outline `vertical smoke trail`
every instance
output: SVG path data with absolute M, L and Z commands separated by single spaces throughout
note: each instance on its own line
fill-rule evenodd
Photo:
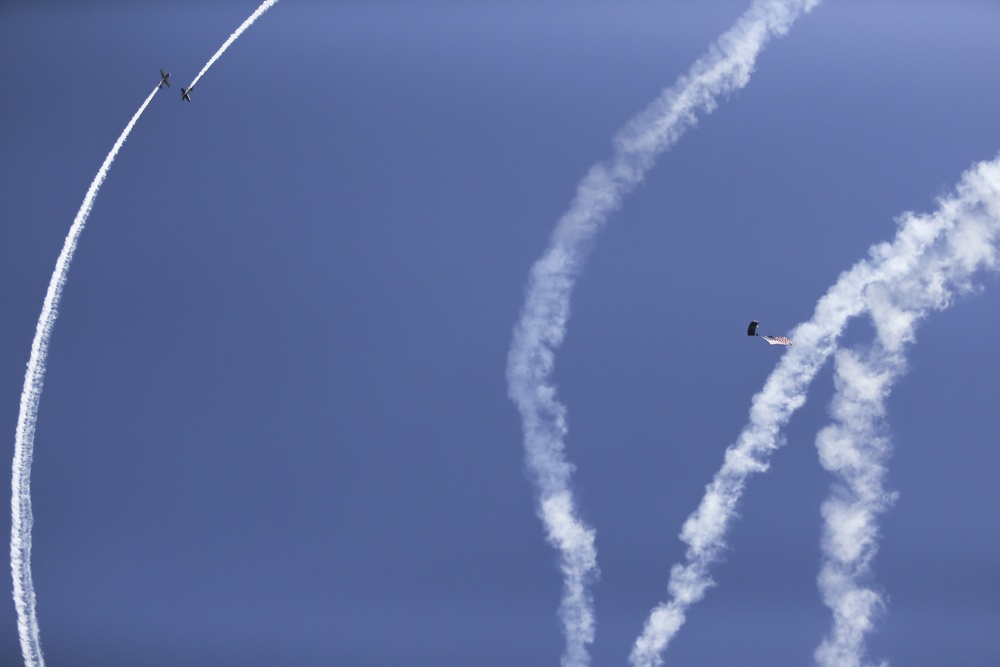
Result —
M 33 522 L 30 492 L 30 477 L 35 431 L 50 338 L 58 313 L 58 307 L 79 237 L 83 230 L 97 194 L 107 175 L 109 168 L 137 121 L 159 89 L 158 85 L 141 105 L 117 140 L 90 186 L 65 240 L 46 293 L 31 350 L 21 397 L 12 470 L 12 489 L 11 566 L 21 648 L 26 667 L 42 667 L 44 662 L 41 650 L 30 561 L 32 541 L 31 531 Z
M 860 667 L 864 656 L 864 637 L 884 605 L 879 591 L 859 584 L 870 573 L 870 564 L 877 550 L 877 532 L 876 517 L 892 504 L 894 495 L 884 491 L 885 462 L 890 450 L 890 440 L 881 432 L 886 400 L 892 383 L 905 367 L 902 355 L 877 346 L 866 353 L 841 350 L 834 355 L 836 393 L 829 409 L 836 422 L 820 431 L 816 439 L 822 465 L 837 477 L 830 496 L 822 506 L 824 525 L 822 538 L 823 560 L 818 582 L 824 601 L 833 611 L 834 620 L 832 633 L 815 652 L 816 663 L 824 667 Z
M 215 62 L 241 34 L 265 12 L 279 0 L 265 0 L 254 12 L 251 16 L 246 19 L 209 60 L 206 64 L 189 85 L 187 90 L 191 90 L 200 79 Z
M 507 369 L 509 395 L 521 412 L 527 464 L 539 492 L 539 512 L 549 540 L 560 552 L 564 589 L 560 612 L 568 644 L 562 662 L 568 667 L 589 664 L 588 646 L 594 639 L 594 622 L 589 585 L 598 574 L 593 530 L 579 518 L 570 487 L 573 466 L 565 459 L 563 439 L 566 433 L 565 407 L 557 401 L 551 379 L 555 352 L 564 338 L 571 291 L 581 270 L 591 241 L 623 197 L 641 182 L 657 155 L 672 146 L 697 120 L 697 113 L 711 113 L 718 97 L 746 86 L 758 55 L 770 38 L 784 34 L 798 17 L 813 8 L 820 0 L 757 0 L 690 70 L 633 120 L 615 138 L 615 154 L 610 163 L 596 164 L 579 184 L 576 197 L 555 228 L 548 249 L 532 268 L 525 303 L 513 334 Z
M 786 353 L 751 404 L 750 422 L 726 453 L 724 463 L 708 487 L 699 508 L 685 521 L 680 538 L 688 545 L 685 563 L 673 566 L 668 587 L 672 600 L 653 609 L 629 659 L 635 667 L 652 667 L 662 664 L 662 653 L 684 621 L 687 609 L 703 597 L 712 582 L 709 572 L 724 546 L 724 538 L 749 475 L 766 470 L 768 454 L 782 444 L 780 429 L 805 401 L 807 388 L 824 362 L 836 349 L 838 339 L 849 319 L 867 310 L 875 323 L 880 345 L 893 354 L 912 339 L 912 327 L 929 309 L 945 307 L 954 293 L 968 290 L 972 274 L 979 269 L 996 267 L 997 237 L 1000 232 L 1000 158 L 978 164 L 966 171 L 952 196 L 940 201 L 937 211 L 927 216 L 904 215 L 898 220 L 899 229 L 893 241 L 872 246 L 869 259 L 863 260 L 842 275 L 817 304 L 813 318 L 794 329 L 795 346 Z M 850 606 L 850 594 L 838 599 L 834 587 L 823 592 L 837 604 L 846 604 L 836 610 L 847 618 L 862 618 Z M 881 372 L 895 373 L 896 361 L 886 356 Z M 849 357 L 842 356 L 841 377 L 847 377 Z M 828 460 L 837 458 L 825 440 Z M 828 651 L 825 643 L 818 654 Z
M 836 476 L 830 495 L 823 505 L 824 528 L 822 538 L 823 560 L 818 580 L 823 599 L 833 612 L 833 629 L 814 654 L 821 667 L 861 667 L 865 657 L 864 638 L 884 604 L 878 591 L 861 583 L 870 576 L 870 565 L 877 551 L 877 517 L 891 505 L 895 496 L 884 490 L 885 463 L 891 445 L 883 430 L 885 403 L 895 382 L 906 370 L 905 347 L 913 342 L 916 326 L 931 310 L 942 310 L 951 305 L 955 294 L 970 291 L 972 273 L 981 267 L 997 268 L 1000 231 L 1000 160 L 981 167 L 960 186 L 969 199 L 954 214 L 957 220 L 939 238 L 927 243 L 917 263 L 905 274 L 890 282 L 873 283 L 865 292 L 865 306 L 876 328 L 876 341 L 866 352 L 839 351 L 835 358 L 836 393 L 829 409 L 834 422 L 819 432 L 816 439 L 822 465 Z

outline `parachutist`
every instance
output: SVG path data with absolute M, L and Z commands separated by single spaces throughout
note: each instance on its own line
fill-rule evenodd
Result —
M 788 338 L 783 336 L 760 336 L 757 332 L 759 321 L 752 321 L 749 326 L 747 332 L 747 336 L 755 336 L 761 338 L 770 345 L 790 346 L 794 343 Z

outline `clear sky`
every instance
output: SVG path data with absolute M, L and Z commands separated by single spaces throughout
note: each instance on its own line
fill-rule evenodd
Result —
M 117 137 L 165 69 L 174 85 L 155 97 L 113 165 L 80 241 L 52 341 L 33 466 L 34 568 L 42 646 L 51 665 L 558 665 L 564 642 L 556 613 L 562 584 L 553 549 L 545 542 L 525 468 L 520 419 L 508 397 L 504 367 L 528 272 L 589 167 L 611 156 L 613 134 L 684 72 L 749 4 L 735 1 L 280 1 L 223 54 L 184 104 L 179 92 L 258 3 L 244 2 L 6 2 L 0 5 L 0 411 L 10 458 L 25 364 L 52 266 L 88 186 Z M 762 53 L 751 81 L 666 152 L 600 234 L 573 297 L 571 321 L 553 374 L 569 413 L 567 451 L 583 516 L 598 533 L 595 665 L 621 665 L 685 548 L 676 536 L 747 418 L 750 401 L 783 352 L 744 335 L 751 318 L 775 335 L 810 317 L 818 297 L 874 243 L 890 239 L 903 211 L 931 211 L 970 165 L 1000 151 L 1000 3 L 993 0 L 826 0 Z M 887 483 L 900 497 L 883 518 L 874 575 L 889 604 L 869 642 L 871 656 L 910 666 L 1000 664 L 1000 535 L 997 530 L 1000 417 L 1000 284 L 984 274 L 980 291 L 927 318 L 888 408 L 894 449 Z M 707 599 L 696 605 L 665 657 L 675 666 L 808 664 L 831 623 L 816 587 L 822 502 L 830 485 L 814 446 L 834 387 L 829 367 L 820 374 L 767 472 L 752 478 Z M 21 663 L 14 604 L 0 604 L 0 665 Z M 872 327 L 862 319 L 847 329 L 846 344 L 868 340 Z

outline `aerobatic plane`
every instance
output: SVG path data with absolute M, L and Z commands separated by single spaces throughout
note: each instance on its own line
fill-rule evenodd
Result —
M 170 87 L 169 78 L 171 73 L 164 73 L 162 69 L 160 70 L 161 76 L 162 81 L 158 84 L 158 88 L 163 88 L 164 84 L 168 87 Z
M 189 96 L 192 91 L 193 93 L 193 85 L 188 88 L 182 88 L 182 99 L 189 102 L 192 100 Z
M 788 338 L 783 336 L 762 336 L 756 332 L 759 325 L 759 321 L 752 321 L 749 326 L 747 332 L 747 336 L 755 336 L 761 338 L 770 345 L 790 346 L 794 343 Z

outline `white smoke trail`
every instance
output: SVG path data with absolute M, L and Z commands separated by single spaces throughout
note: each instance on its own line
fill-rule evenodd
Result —
M 58 313 L 58 307 L 79 237 L 87 221 L 97 194 L 106 177 L 112 163 L 136 123 L 159 89 L 157 86 L 141 105 L 118 138 L 90 186 L 66 238 L 49 283 L 33 341 L 21 397 L 12 468 L 12 489 L 11 566 L 21 648 L 26 667 L 41 667 L 44 663 L 41 650 L 36 611 L 36 602 L 30 563 L 32 540 L 31 532 L 33 523 L 30 490 L 30 477 L 36 425 L 50 338 Z
M 878 591 L 860 583 L 870 575 L 870 564 L 877 551 L 877 517 L 891 505 L 895 496 L 884 490 L 885 461 L 890 451 L 890 441 L 884 434 L 885 403 L 897 378 L 906 371 L 905 347 L 914 341 L 915 326 L 932 310 L 943 310 L 951 304 L 955 294 L 969 291 L 974 270 L 997 267 L 1000 233 L 1000 161 L 976 168 L 973 178 L 966 177 L 958 191 L 963 204 L 943 215 L 954 216 L 954 222 L 924 248 L 916 265 L 890 283 L 874 283 L 865 291 L 865 304 L 877 331 L 875 344 L 865 352 L 839 351 L 835 358 L 836 393 L 830 408 L 834 423 L 820 431 L 816 440 L 822 465 L 837 477 L 829 497 L 823 504 L 824 529 L 822 538 L 823 560 L 818 582 L 824 601 L 833 611 L 833 629 L 814 654 L 821 667 L 861 667 L 865 657 L 864 638 L 884 604 Z M 912 224 L 910 215 L 901 224 Z
M 66 238 L 47 291 L 33 341 L 22 392 L 12 468 L 12 491 L 11 566 L 20 640 L 26 667 L 43 667 L 44 661 L 41 650 L 36 608 L 36 600 L 31 571 L 32 526 L 33 522 L 30 491 L 30 477 L 37 418 L 51 333 L 58 314 L 58 307 L 79 237 L 83 230 L 97 194 L 113 161 L 139 118 L 159 89 L 159 84 L 139 108 L 113 146 L 88 191 Z M 254 21 L 278 0 L 267 0 L 233 33 L 212 57 L 190 85 L 189 90 L 220 56 Z
M 996 266 L 996 242 L 1000 227 L 1000 157 L 977 164 L 964 174 L 953 195 L 940 201 L 937 212 L 924 216 L 905 215 L 898 221 L 899 229 L 893 241 L 871 247 L 870 258 L 859 262 L 842 276 L 819 301 L 812 319 L 798 326 L 792 334 L 795 344 L 783 357 L 751 404 L 750 420 L 736 442 L 728 448 L 723 465 L 709 486 L 699 507 L 684 524 L 680 538 L 688 545 L 685 563 L 673 566 L 668 587 L 672 600 L 653 609 L 629 659 L 637 667 L 651 667 L 662 664 L 662 653 L 685 619 L 687 608 L 702 598 L 712 581 L 708 573 L 724 546 L 724 537 L 749 474 L 766 470 L 768 454 L 782 444 L 779 432 L 797 408 L 805 402 L 806 390 L 825 360 L 836 350 L 837 341 L 849 319 L 867 310 L 871 313 L 881 344 L 892 354 L 912 338 L 912 325 L 931 308 L 944 308 L 953 294 L 968 289 L 973 272 Z M 838 601 L 833 587 L 823 592 L 837 603 L 851 604 L 854 600 L 849 594 Z M 882 370 L 894 374 L 895 362 L 886 356 Z
M 818 4 L 818 0 L 757 0 L 690 70 L 633 120 L 616 136 L 613 161 L 595 165 L 579 184 L 577 194 L 568 211 L 559 219 L 547 250 L 532 268 L 525 303 L 514 331 L 507 371 L 509 394 L 522 415 L 527 464 L 540 496 L 538 510 L 549 540 L 560 552 L 564 589 L 560 612 L 568 644 L 561 663 L 574 667 L 589 664 L 588 646 L 594 639 L 594 621 L 589 585 L 598 574 L 593 530 L 579 518 L 570 487 L 573 466 L 565 459 L 563 439 L 566 433 L 565 407 L 557 401 L 550 379 L 555 352 L 564 338 L 571 291 L 582 267 L 590 243 L 623 196 L 639 184 L 657 155 L 672 146 L 696 121 L 698 112 L 711 113 L 719 97 L 746 86 L 758 55 L 770 38 L 785 34 L 795 20 Z
M 189 85 L 187 90 L 191 90 L 200 79 L 215 62 L 241 34 L 265 12 L 279 0 L 265 0 L 237 29 L 224 43 L 210 59 Z
M 904 367 L 902 356 L 878 345 L 866 354 L 841 350 L 835 354 L 835 383 L 837 393 L 831 405 L 831 414 L 837 422 L 820 431 L 816 440 L 822 465 L 838 478 L 821 510 L 824 518 L 822 545 L 824 555 L 818 582 L 824 601 L 833 610 L 834 626 L 830 635 L 815 652 L 816 663 L 825 667 L 861 667 L 864 653 L 863 639 L 884 605 L 880 593 L 858 583 L 869 575 L 871 562 L 877 550 L 877 532 L 876 517 L 891 505 L 895 497 L 884 490 L 885 462 L 890 450 L 890 440 L 881 433 L 885 399 L 892 383 Z

